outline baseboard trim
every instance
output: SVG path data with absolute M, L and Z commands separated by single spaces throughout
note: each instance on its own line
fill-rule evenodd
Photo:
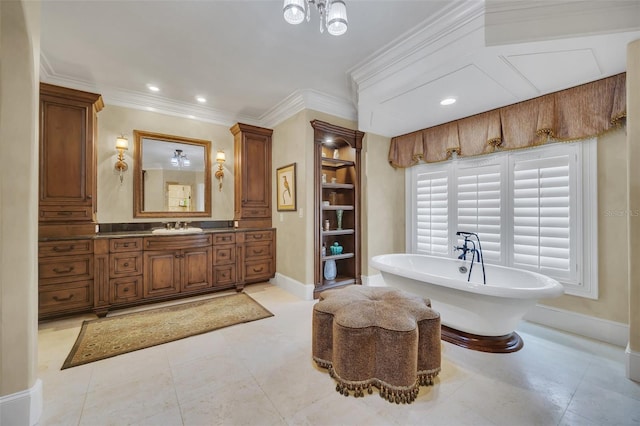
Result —
M 634 352 L 630 348 L 628 344 L 625 351 L 626 359 L 625 365 L 626 369 L 626 377 L 631 380 L 638 382 L 640 382 L 640 352 Z
M 628 344 L 629 328 L 627 324 L 598 318 L 557 308 L 540 305 L 536 305 L 533 309 L 524 316 L 525 320 L 533 322 L 564 331 L 612 344 L 620 347 L 624 347 Z
M 38 378 L 34 385 L 29 389 L 5 396 L 0 397 L 0 424 L 13 425 L 24 425 L 33 426 L 39 423 L 43 408 L 43 402 L 42 381 Z
M 270 280 L 271 283 L 300 298 L 304 300 L 313 300 L 313 294 L 315 286 L 312 284 L 305 284 L 298 281 L 285 275 L 278 273 L 276 273 L 274 278 Z

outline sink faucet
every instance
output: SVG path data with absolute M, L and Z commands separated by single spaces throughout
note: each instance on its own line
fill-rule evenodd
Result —
M 181 225 L 181 222 L 180 221 L 176 221 L 175 226 L 174 224 L 174 229 L 180 229 Z
M 482 264 L 483 282 L 486 286 L 486 277 L 483 254 L 479 237 L 477 233 L 458 231 L 455 235 L 464 237 L 464 241 L 462 246 L 454 246 L 454 250 L 463 252 L 457 258 L 461 260 L 467 260 L 467 254 L 471 253 L 471 262 L 467 281 L 469 282 L 473 268 L 474 262 L 478 262 Z M 475 237 L 478 249 L 475 243 L 470 237 Z

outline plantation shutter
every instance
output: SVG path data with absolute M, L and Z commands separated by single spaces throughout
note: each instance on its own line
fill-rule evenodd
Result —
M 502 173 L 500 164 L 495 164 L 484 166 L 474 167 L 473 164 L 458 169 L 456 182 L 457 190 L 457 226 L 456 231 L 474 232 L 478 234 L 481 242 L 484 259 L 493 263 L 503 263 L 501 245 L 501 209 L 502 205 L 501 186 Z M 456 242 L 460 245 L 462 238 Z
M 572 198 L 570 188 L 575 168 L 570 162 L 577 161 L 575 153 L 560 156 L 518 161 L 514 160 L 513 169 L 514 180 L 513 187 L 513 266 L 538 272 L 562 280 L 575 279 L 576 272 L 574 267 L 575 239 L 577 227 L 577 221 L 574 216 L 576 207 L 575 194 Z
M 417 253 L 437 255 L 448 255 L 449 251 L 448 236 L 448 173 L 444 171 L 435 171 L 433 172 L 418 172 L 416 176 L 416 249 Z

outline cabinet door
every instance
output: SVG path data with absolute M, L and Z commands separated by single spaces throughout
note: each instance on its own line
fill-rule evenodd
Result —
M 180 289 L 180 281 L 181 275 L 180 270 L 181 260 L 179 251 L 165 251 L 161 252 L 153 251 L 148 251 L 144 253 L 144 265 L 143 294 L 145 298 L 150 297 L 167 295 L 179 293 Z
M 230 129 L 234 137 L 234 170 L 235 200 L 234 219 L 240 227 L 271 226 L 271 144 L 272 130 L 238 123 Z
M 212 251 L 210 246 L 205 248 L 198 248 L 182 250 L 181 259 L 183 263 L 182 274 L 182 291 L 189 291 L 208 288 L 212 286 Z
M 40 221 L 92 221 L 93 208 L 93 104 L 58 97 L 43 95 L 41 99 L 40 170 Z

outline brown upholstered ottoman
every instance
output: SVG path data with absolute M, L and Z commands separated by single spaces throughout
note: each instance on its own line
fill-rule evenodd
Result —
M 368 287 L 352 285 L 344 288 L 324 291 L 320 295 L 320 300 L 313 308 L 312 352 L 314 361 L 321 367 L 327 368 L 331 376 L 338 382 L 336 390 L 347 396 L 351 390 L 356 397 L 363 396 L 365 390 L 372 394 L 372 386 L 378 387 L 381 396 L 392 402 L 410 403 L 417 397 L 420 385 L 432 385 L 441 368 L 440 333 L 440 314 L 430 308 L 430 301 L 397 289 L 385 287 Z

